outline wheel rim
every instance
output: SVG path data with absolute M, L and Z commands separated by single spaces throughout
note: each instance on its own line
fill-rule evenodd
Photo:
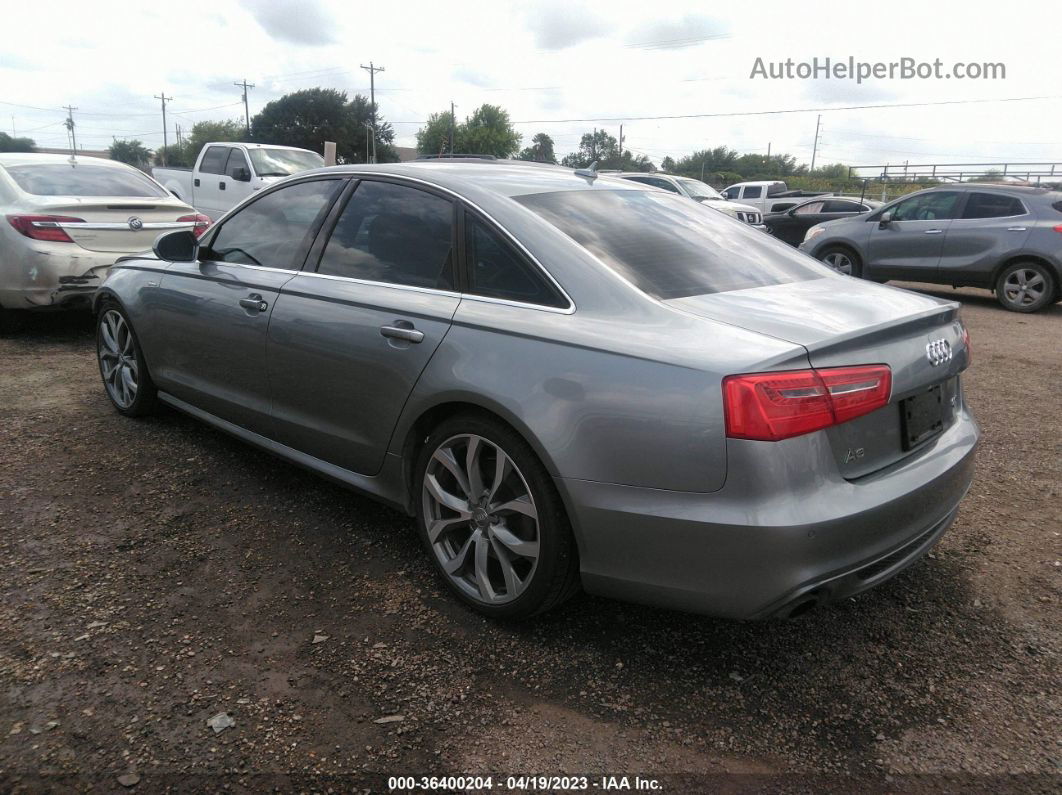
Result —
M 537 568 L 540 538 L 536 505 L 526 480 L 513 460 L 497 445 L 478 435 L 462 434 L 447 439 L 434 452 L 425 472 L 422 489 L 423 510 L 429 542 L 445 574 L 468 597 L 485 604 L 502 604 L 518 598 L 531 582 Z
M 129 408 L 136 399 L 138 387 L 138 369 L 132 333 L 124 317 L 116 310 L 107 310 L 100 319 L 98 338 L 98 352 L 101 374 L 109 396 L 120 408 Z
M 848 275 L 852 275 L 852 261 L 848 256 L 840 252 L 831 252 L 822 259 L 827 265 L 836 271 Z
M 1019 268 L 1010 273 L 1004 281 L 1004 295 L 1009 303 L 1019 306 L 1028 306 L 1034 304 L 1043 299 L 1046 289 L 1046 280 L 1042 274 L 1031 268 Z

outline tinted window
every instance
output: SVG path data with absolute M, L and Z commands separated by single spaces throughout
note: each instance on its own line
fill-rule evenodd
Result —
M 228 147 L 211 146 L 207 148 L 200 164 L 200 173 L 223 174 L 226 160 L 229 151 Z
M 767 191 L 767 197 L 775 196 L 786 191 L 786 186 L 784 183 L 780 183 L 776 182 L 768 186 Z
M 922 194 L 902 201 L 892 208 L 892 220 L 897 221 L 930 220 L 939 220 L 953 218 L 959 194 L 955 192 L 939 191 Z
M 302 263 L 296 261 L 305 239 L 317 219 L 326 209 L 342 184 L 341 180 L 319 180 L 291 185 L 263 196 L 237 212 L 222 225 L 211 241 L 209 250 L 203 256 L 219 261 L 279 268 L 298 269 Z
M 241 149 L 233 148 L 230 152 L 225 170 L 226 176 L 233 177 L 236 170 L 240 168 L 247 169 L 250 174 L 246 158 Z
M 825 271 L 806 256 L 792 250 L 759 231 L 739 225 L 716 210 L 681 198 L 657 192 L 595 190 L 577 190 L 514 197 L 577 242 L 616 272 L 648 294 L 663 299 L 785 283 L 822 277 Z
M 762 186 L 745 186 L 744 191 L 743 198 L 760 198 L 762 190 Z
M 968 195 L 967 202 L 962 215 L 963 219 L 970 219 L 1004 217 L 1021 215 L 1025 213 L 1025 208 L 1018 199 L 1000 194 L 973 192 Z
M 50 196 L 86 196 L 156 197 L 168 196 L 166 192 L 140 172 L 132 168 L 119 168 L 79 163 L 75 165 L 65 163 L 7 166 L 7 172 L 24 192 L 35 195 Z
M 855 202 L 834 200 L 824 202 L 824 208 L 821 212 L 828 213 L 853 213 L 862 212 L 860 205 Z
M 379 282 L 453 290 L 452 240 L 453 206 L 450 201 L 414 188 L 390 183 L 363 181 L 359 185 L 340 216 L 324 252 L 318 269 L 320 273 Z
M 813 214 L 824 212 L 824 202 L 820 201 L 811 202 L 798 206 L 794 211 L 794 215 Z
M 725 197 L 730 200 L 737 199 L 740 192 L 740 188 L 734 187 L 730 187 L 732 188 L 727 188 L 724 192 Z
M 567 307 L 568 303 L 546 280 L 536 267 L 515 252 L 512 247 L 490 228 L 476 219 L 466 215 L 468 219 L 467 230 L 467 242 L 470 267 L 469 276 L 469 293 L 519 302 L 561 307 Z

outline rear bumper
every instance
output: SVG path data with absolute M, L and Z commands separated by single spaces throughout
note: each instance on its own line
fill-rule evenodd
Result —
M 590 593 L 731 618 L 760 618 L 789 613 L 806 601 L 821 602 L 844 598 L 883 582 L 925 554 L 950 525 L 973 476 L 974 453 L 979 434 L 975 421 L 963 406 L 954 424 L 930 445 L 897 464 L 851 482 L 837 474 L 835 459 L 822 433 L 776 443 L 734 441 L 728 445 L 728 481 L 721 491 L 701 494 L 656 490 L 558 478 L 578 537 L 584 588 Z
M 0 269 L 0 306 L 9 309 L 34 309 L 63 308 L 91 303 L 91 297 L 106 278 L 115 260 L 121 254 L 89 252 L 69 244 L 59 244 L 48 249 L 21 252 L 17 261 L 4 263 Z

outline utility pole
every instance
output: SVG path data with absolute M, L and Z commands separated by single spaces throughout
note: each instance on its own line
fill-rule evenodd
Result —
M 68 112 L 68 117 L 64 123 L 69 133 L 71 141 L 71 151 L 72 157 L 76 156 L 77 148 L 76 142 L 75 125 L 73 118 L 73 111 L 77 110 L 77 106 L 63 106 Z
M 810 171 L 814 172 L 818 144 L 821 119 L 821 114 L 819 114 L 817 118 L 816 129 L 813 147 L 813 155 L 812 155 Z
M 173 97 L 167 97 L 163 91 L 161 95 L 155 95 L 154 98 L 161 101 L 164 142 L 164 146 L 162 152 L 162 165 L 166 167 L 166 148 L 168 145 L 168 131 L 166 121 L 166 104 L 168 101 L 172 101 Z
M 241 82 L 236 82 L 232 85 L 243 88 L 243 101 L 245 108 L 245 123 L 247 135 L 250 136 L 249 118 L 248 89 L 256 88 L 254 84 L 248 84 L 245 77 Z
M 450 102 L 451 107 L 450 126 L 449 135 L 449 151 L 452 158 L 454 154 L 455 124 L 455 106 L 453 101 Z
M 369 72 L 370 76 L 370 93 L 371 115 L 373 142 L 373 162 L 375 162 L 375 145 L 376 111 L 376 107 L 374 91 L 374 83 L 375 73 L 385 71 L 385 67 L 375 67 L 371 60 L 369 66 L 362 65 L 359 67 Z
M 17 137 L 16 133 L 15 124 L 15 117 L 12 113 L 11 117 L 12 129 L 12 136 L 13 138 Z
M 623 154 L 623 127 L 622 123 L 619 127 L 619 141 L 618 139 L 620 161 L 622 164 Z
M 771 150 L 772 142 L 768 142 L 767 154 L 767 158 L 769 159 L 771 155 Z

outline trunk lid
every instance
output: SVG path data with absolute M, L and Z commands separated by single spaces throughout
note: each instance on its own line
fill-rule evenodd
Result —
M 944 429 L 954 421 L 961 399 L 957 377 L 968 361 L 957 304 L 899 289 L 868 283 L 850 277 L 828 276 L 821 279 L 675 299 L 666 303 L 684 311 L 804 346 L 812 367 L 823 368 L 886 363 L 892 370 L 892 394 L 889 405 L 867 415 L 826 430 L 842 475 L 848 478 L 861 477 L 897 461 L 928 443 L 929 439 L 913 445 L 905 441 L 905 431 L 912 420 L 904 415 L 913 406 L 905 400 L 932 392 L 931 399 L 940 403 Z
M 81 219 L 84 223 L 64 223 L 63 228 L 71 239 L 84 249 L 97 252 L 134 253 L 150 249 L 159 234 L 184 226 L 176 223 L 178 218 L 195 213 L 192 209 L 172 198 L 93 197 L 89 199 L 80 197 L 48 197 L 47 202 L 36 202 L 35 212 L 46 215 L 66 216 Z

